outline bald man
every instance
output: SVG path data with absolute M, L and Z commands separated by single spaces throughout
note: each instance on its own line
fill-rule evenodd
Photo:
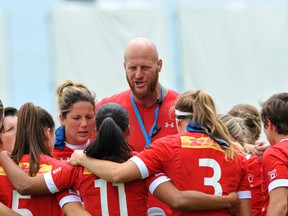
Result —
M 159 74 L 162 69 L 163 62 L 161 58 L 159 58 L 156 46 L 149 38 L 136 38 L 128 43 L 124 52 L 124 66 L 126 78 L 129 85 L 130 89 L 124 91 L 107 98 L 103 99 L 96 104 L 96 108 L 97 108 L 104 104 L 111 102 L 115 102 L 125 107 L 129 115 L 130 121 L 130 129 L 131 133 L 128 142 L 138 153 L 145 148 L 149 147 L 152 141 L 167 135 L 175 134 L 177 133 L 174 112 L 170 112 L 171 107 L 173 107 L 179 94 L 174 91 L 164 87 L 159 81 Z M 169 207 L 155 198 L 150 196 L 148 200 L 148 212 L 152 215 L 170 215 L 171 211 Z

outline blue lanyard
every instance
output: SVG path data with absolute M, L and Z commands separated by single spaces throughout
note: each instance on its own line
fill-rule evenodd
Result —
M 143 122 L 136 104 L 133 95 L 132 91 L 130 95 L 130 96 L 134 111 L 141 129 L 141 130 L 146 142 L 145 147 L 145 148 L 150 147 L 153 134 L 153 129 L 154 131 L 157 123 L 159 110 L 160 104 L 158 104 L 158 105 L 154 111 L 154 122 L 151 128 L 150 127 L 149 135 L 147 134 L 146 129 Z M 161 87 L 161 102 L 163 102 L 164 98 L 164 89 L 165 88 Z

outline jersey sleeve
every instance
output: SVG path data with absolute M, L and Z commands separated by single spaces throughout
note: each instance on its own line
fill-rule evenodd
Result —
M 134 162 L 137 166 L 141 174 L 142 178 L 142 179 L 154 174 L 163 172 L 164 171 L 163 162 L 171 160 L 171 157 L 173 157 L 173 152 L 175 152 L 175 146 L 169 144 L 173 143 L 173 141 L 171 141 L 167 142 L 168 137 L 164 138 L 162 138 L 155 141 L 151 144 L 151 146 L 138 154 L 129 159 L 130 160 Z
M 77 202 L 81 203 L 82 202 L 80 197 L 78 191 L 71 189 L 65 189 L 67 190 L 63 190 L 55 194 L 55 195 L 60 207 L 63 208 L 64 205 L 71 202 Z
M 79 176 L 79 172 L 81 168 L 82 167 L 77 166 L 73 166 L 69 163 L 65 163 L 65 164 L 51 171 L 44 174 L 44 176 L 45 182 L 48 188 L 51 193 L 55 193 L 68 188 L 73 188 L 75 183 Z
M 159 173 L 152 175 L 144 180 L 145 187 L 146 186 L 149 190 L 152 195 L 153 195 L 154 192 L 157 187 L 161 184 L 168 181 L 171 181 L 171 179 L 167 177 L 164 173 Z
M 237 193 L 239 197 L 239 199 L 250 199 L 252 198 L 251 193 L 250 184 L 248 179 L 249 177 L 248 163 L 246 158 L 241 156 L 242 157 L 238 157 L 239 162 L 242 168 L 242 176 L 239 187 L 238 188 Z
M 266 179 L 268 186 L 268 192 L 278 187 L 288 187 L 288 171 L 287 162 L 285 162 L 285 159 L 281 158 L 282 154 L 278 149 L 272 148 L 268 148 L 270 149 L 267 149 L 263 156 L 262 161 L 263 174 L 265 179 Z

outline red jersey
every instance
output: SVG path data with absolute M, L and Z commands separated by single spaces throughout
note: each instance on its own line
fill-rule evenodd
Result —
M 230 158 L 225 159 L 224 152 L 220 146 L 208 136 L 202 133 L 196 133 L 186 132 L 186 133 L 168 136 L 154 141 L 151 146 L 130 159 L 135 162 L 139 169 L 143 178 L 158 172 L 164 172 L 173 182 L 179 190 L 195 190 L 216 195 L 227 195 L 232 192 L 237 192 L 240 199 L 251 198 L 250 188 L 248 180 L 247 160 L 243 154 L 237 154 L 237 161 Z M 181 212 L 173 210 L 173 215 L 230 215 L 228 210 L 219 210 L 195 212 Z
M 142 151 L 145 147 L 146 141 L 142 131 L 133 107 L 131 99 L 131 91 L 130 89 L 117 94 L 116 94 L 108 98 L 103 99 L 96 104 L 96 109 L 102 105 L 111 102 L 117 103 L 123 106 L 127 111 L 129 115 L 130 123 L 130 129 L 131 133 L 128 141 L 131 146 L 133 146 L 134 150 L 138 152 Z M 171 110 L 169 109 L 175 105 L 175 101 L 179 94 L 173 90 L 169 90 L 165 96 L 159 109 L 157 124 L 156 125 L 162 127 L 152 138 L 152 142 L 157 139 L 165 136 L 178 133 L 177 131 L 174 112 L 169 111 Z M 158 104 L 156 104 L 150 107 L 146 107 L 140 104 L 135 101 L 136 104 L 147 133 L 148 135 L 151 128 L 154 123 L 154 110 L 157 108 Z M 171 215 L 170 207 L 154 197 L 149 193 L 148 205 L 148 209 L 150 208 L 157 207 L 165 210 L 166 216 Z
M 71 154 L 75 151 L 70 148 L 66 146 L 63 149 L 53 148 L 53 152 L 52 153 L 53 157 L 59 160 L 63 160 L 66 161 L 70 159 L 71 155 Z
M 111 183 L 96 176 L 86 169 L 80 166 L 73 166 L 67 163 L 66 164 L 44 175 L 47 186 L 52 194 L 60 190 L 71 187 L 79 191 L 85 205 L 85 209 L 93 215 L 120 215 L 140 215 L 147 216 L 147 195 L 148 193 L 147 186 L 153 191 L 156 186 L 170 179 L 166 178 L 162 176 L 148 181 L 146 182 L 152 186 L 145 185 L 143 181 L 139 180 L 127 183 Z
M 252 197 L 251 201 L 252 207 L 251 215 L 253 216 L 257 216 L 261 215 L 261 212 L 264 199 L 264 195 L 262 191 L 261 182 L 261 161 L 257 156 L 253 155 L 248 155 L 246 156 L 247 160 L 249 173 L 248 176 L 248 180 L 250 184 L 251 193 Z
M 52 153 L 53 157 L 59 160 L 69 161 L 68 160 L 70 159 L 71 155 L 74 151 L 75 150 L 85 150 L 89 144 L 90 143 L 90 139 L 89 139 L 86 144 L 80 145 L 72 145 L 65 142 L 66 144 L 63 149 L 59 149 L 55 147 L 53 149 Z
M 288 187 L 288 140 L 284 140 L 271 147 L 266 150 L 265 151 L 262 158 L 262 172 L 263 170 L 262 179 L 262 185 L 265 198 L 262 210 L 262 215 L 266 215 L 267 210 L 269 202 L 269 192 L 278 187 Z M 288 213 L 285 214 L 288 215 Z
M 52 194 L 32 196 L 33 195 L 20 195 L 14 188 L 7 177 L 2 167 L 0 167 L 0 189 L 1 193 L 0 197 L 0 201 L 4 204 L 11 208 L 16 212 L 22 215 L 33 216 L 43 215 L 52 216 L 64 215 L 61 208 L 63 205 L 69 202 L 81 202 L 81 200 L 73 191 L 67 190 L 57 194 L 53 195 Z M 56 168 L 62 163 L 58 160 L 55 159 L 48 156 L 40 155 L 40 169 L 37 174 L 42 174 Z M 28 173 L 29 169 L 29 155 L 24 155 L 21 160 L 21 162 L 19 165 L 24 171 Z
M 145 147 L 146 142 L 142 132 L 130 98 L 131 90 L 127 90 L 125 91 L 107 98 L 102 99 L 101 101 L 97 102 L 96 107 L 97 108 L 104 104 L 111 102 L 117 103 L 123 106 L 127 111 L 129 115 L 130 125 L 130 129 L 131 133 L 128 140 L 129 144 L 133 146 L 134 150 L 138 152 L 142 151 Z M 175 105 L 175 101 L 179 94 L 169 89 L 159 109 L 157 125 L 161 126 L 161 128 L 156 135 L 152 137 L 152 141 L 153 141 L 164 136 L 173 134 L 177 134 L 177 130 L 176 125 L 174 112 L 171 112 L 169 109 Z M 146 107 L 142 105 L 135 102 L 137 106 L 143 122 L 146 129 L 148 135 L 150 130 L 154 122 L 154 111 L 158 105 L 157 103 L 151 107 Z

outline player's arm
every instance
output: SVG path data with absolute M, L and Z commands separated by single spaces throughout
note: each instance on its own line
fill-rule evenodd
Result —
M 269 192 L 269 203 L 267 211 L 267 216 L 286 216 L 287 212 L 287 206 L 288 192 L 288 188 L 286 187 L 279 187 L 274 189 Z
M 154 189 L 153 195 L 171 207 L 177 210 L 186 211 L 194 211 L 209 210 L 224 209 L 228 209 L 232 215 L 236 215 L 239 209 L 240 201 L 236 193 L 232 193 L 227 196 L 221 196 L 211 195 L 196 191 L 181 191 L 177 189 L 171 181 L 166 182 L 162 183 Z
M 81 150 L 75 150 L 71 157 L 69 161 L 72 165 L 81 165 L 89 170 L 93 173 L 101 178 L 114 183 L 126 182 L 138 179 L 142 178 L 139 170 L 135 163 L 129 160 L 123 163 L 118 163 L 105 160 L 93 159 L 95 158 L 87 157 L 86 154 Z
M 270 147 L 270 144 L 262 140 L 257 140 L 255 143 L 255 145 L 251 144 L 245 144 L 246 151 L 249 152 L 253 153 L 254 154 L 260 158 L 261 158 L 265 150 Z
M 240 203 L 239 216 L 250 216 L 251 214 L 251 199 L 240 199 Z
M 38 175 L 34 177 L 29 176 L 16 164 L 14 162 L 10 157 L 10 153 L 6 151 L 2 151 L 1 153 L 0 151 L 0 162 L 7 176 L 14 187 L 20 194 L 25 195 L 35 195 L 51 193 L 46 185 L 43 175 Z
M 70 203 L 66 203 L 62 208 L 63 213 L 64 211 L 65 216 L 91 216 L 91 214 L 83 208 L 82 204 L 78 202 L 68 202 Z
M 0 215 L 11 216 L 21 216 L 21 215 L 17 213 L 2 203 L 0 201 Z

